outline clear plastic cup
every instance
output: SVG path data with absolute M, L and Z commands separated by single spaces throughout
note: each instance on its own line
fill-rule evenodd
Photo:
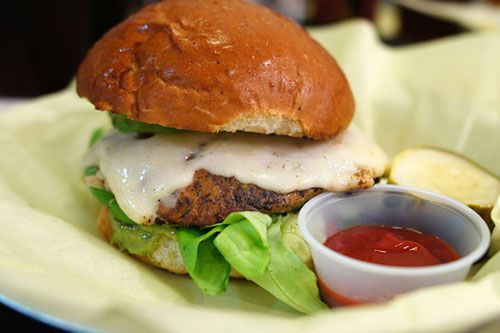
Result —
M 377 185 L 367 190 L 359 190 L 341 193 L 324 193 L 309 201 L 299 212 L 299 229 L 310 246 L 323 297 L 330 305 L 366 303 L 389 300 L 396 295 L 423 287 L 459 281 L 465 278 L 473 263 L 482 257 L 488 248 L 490 240 L 489 229 L 480 216 L 467 206 L 451 198 L 425 190 L 394 185 Z M 341 230 L 358 225 L 379 225 L 400 227 L 413 229 L 423 233 L 434 235 L 454 248 L 461 259 L 440 265 L 420 267 L 401 267 L 381 265 L 362 261 L 343 255 L 328 248 L 323 244 L 329 237 Z

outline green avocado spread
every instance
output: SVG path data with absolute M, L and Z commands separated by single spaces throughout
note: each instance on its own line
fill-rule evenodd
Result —
M 153 255 L 159 246 L 162 238 L 177 240 L 177 227 L 166 224 L 145 226 L 137 224 L 128 217 L 119 206 L 113 193 L 103 188 L 99 188 L 92 186 L 88 186 L 91 192 L 101 204 L 109 209 L 109 216 L 112 228 L 111 243 L 116 245 L 122 251 L 128 251 L 129 253 L 144 256 L 154 262 Z M 84 173 L 85 177 L 94 177 L 99 170 L 99 166 L 90 166 L 85 169 Z
M 145 226 L 118 221 L 118 220 L 110 216 L 112 223 L 112 228 L 113 232 L 111 238 L 111 243 L 117 245 L 121 252 L 125 250 L 133 254 L 144 256 L 153 261 L 153 254 L 159 246 L 162 238 L 167 238 L 177 240 L 177 227 L 168 225 L 157 225 Z

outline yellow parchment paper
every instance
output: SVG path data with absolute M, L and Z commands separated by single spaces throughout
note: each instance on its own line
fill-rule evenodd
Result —
M 108 245 L 96 230 L 97 203 L 92 200 L 81 181 L 82 159 L 91 133 L 96 127 L 109 126 L 107 117 L 75 94 L 73 85 L 62 92 L 37 99 L 0 114 L 0 300 L 50 322 L 75 329 L 70 323 L 90 328 L 117 331 L 290 332 L 377 331 L 383 332 L 426 331 L 458 331 L 474 329 L 500 316 L 500 257 L 494 257 L 485 265 L 478 265 L 479 277 L 471 281 L 421 290 L 401 296 L 387 304 L 337 309 L 312 316 L 301 315 L 249 282 L 232 280 L 227 293 L 215 297 L 203 295 L 190 279 L 155 269 L 133 259 Z M 463 153 L 496 174 L 500 174 L 500 34 L 491 32 L 477 33 L 399 49 L 389 49 L 380 44 L 371 25 L 363 21 L 352 21 L 341 25 L 313 30 L 312 35 L 335 55 L 351 83 L 357 102 L 355 122 L 378 142 L 391 157 L 409 145 L 434 145 Z

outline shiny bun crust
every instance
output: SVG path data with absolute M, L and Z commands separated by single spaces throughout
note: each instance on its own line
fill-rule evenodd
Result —
M 88 98 L 98 109 L 126 115 L 131 119 L 175 128 L 207 132 L 230 131 L 246 131 L 325 140 L 348 127 L 354 113 L 354 100 L 345 76 L 333 58 L 299 26 L 290 20 L 262 6 L 237 0 L 167 0 L 144 8 L 108 32 L 90 50 L 77 72 L 77 89 L 80 96 Z

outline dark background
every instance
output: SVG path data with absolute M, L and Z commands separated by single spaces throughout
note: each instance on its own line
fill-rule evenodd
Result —
M 88 49 L 110 28 L 141 7 L 155 0 L 72 0 L 20 1 L 0 0 L 0 96 L 16 97 L 30 97 L 42 95 L 62 89 L 69 84 Z M 362 17 L 372 20 L 379 1 L 372 0 L 294 0 L 292 1 L 308 1 L 305 12 L 294 13 L 294 20 L 306 26 L 331 23 L 355 17 Z M 441 21 L 403 9 L 398 10 L 401 27 L 397 34 L 388 38 L 381 35 L 382 41 L 394 46 L 423 41 L 462 32 L 465 30 L 456 24 Z M 25 316 L 0 304 L 0 320 L 4 328 L 14 327 L 19 331 L 29 330 L 46 331 L 62 331 Z M 276 0 L 262 0 L 275 9 L 281 10 L 280 5 L 287 2 Z
M 0 55 L 0 95 L 11 96 L 36 96 L 61 89 L 69 83 L 86 52 L 96 40 L 100 38 L 104 32 L 141 6 L 141 0 L 81 0 L 13 1 L 1 0 L 0 5 L 0 43 L 2 51 Z
M 0 96 L 23 97 L 37 96 L 63 89 L 73 77 L 79 64 L 92 44 L 104 34 L 107 30 L 138 9 L 155 0 L 37 0 L 27 1 L 1 0 L 0 5 L 0 43 L 1 47 L 0 60 Z M 316 25 L 335 22 L 355 17 L 373 18 L 378 3 L 384 1 L 368 0 L 259 0 L 276 9 L 287 11 L 283 4 L 295 2 L 306 2 L 303 12 L 293 12 L 294 19 L 303 25 Z M 385 41 L 393 45 L 398 45 L 426 40 L 456 33 L 463 32 L 462 28 L 454 24 L 440 21 L 406 10 L 400 10 L 402 24 L 401 31 L 397 36 Z

